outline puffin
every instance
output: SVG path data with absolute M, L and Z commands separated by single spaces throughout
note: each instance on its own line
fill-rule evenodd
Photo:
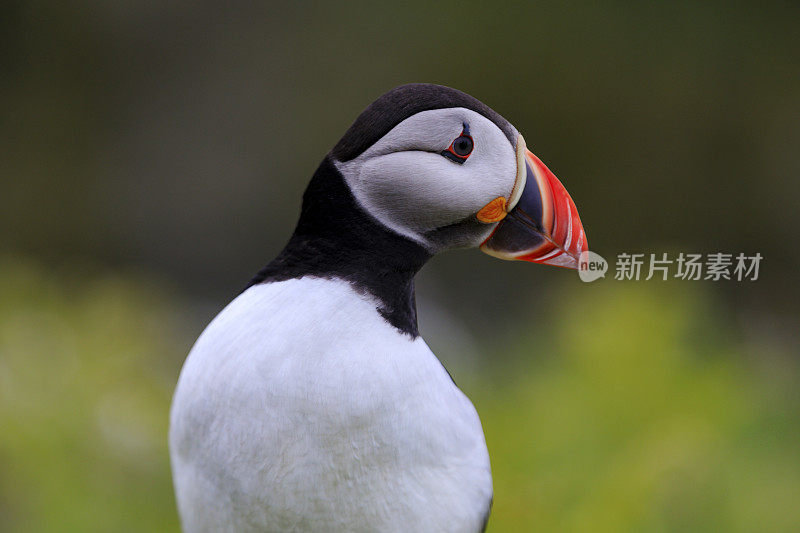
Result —
M 169 446 L 176 501 L 184 532 L 432 532 L 477 533 L 485 530 L 494 497 L 489 456 L 478 412 L 419 335 L 413 278 L 433 255 L 455 248 L 476 247 L 493 257 L 574 268 L 589 246 L 575 204 L 562 184 L 540 159 L 527 150 L 523 136 L 502 116 L 467 93 L 440 85 L 417 83 L 394 88 L 370 103 L 321 162 L 305 190 L 297 226 L 282 251 L 206 327 L 190 351 L 180 372 L 170 411 Z

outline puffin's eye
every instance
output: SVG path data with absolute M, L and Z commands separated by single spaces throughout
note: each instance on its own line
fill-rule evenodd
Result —
M 457 163 L 462 164 L 469 157 L 473 150 L 474 146 L 474 141 L 470 135 L 468 126 L 464 123 L 464 128 L 459 136 L 451 144 L 447 149 L 441 152 L 441 155 Z
M 456 155 L 463 157 L 468 157 L 472 151 L 473 147 L 473 141 L 471 137 L 462 135 L 453 141 L 452 148 Z

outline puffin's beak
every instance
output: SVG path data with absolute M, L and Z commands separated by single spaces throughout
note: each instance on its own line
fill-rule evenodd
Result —
M 517 145 L 517 182 L 505 206 L 506 215 L 480 247 L 483 252 L 502 259 L 527 261 L 577 269 L 580 254 L 588 249 L 587 239 L 574 202 L 560 181 L 537 156 L 527 150 L 524 140 L 520 134 Z

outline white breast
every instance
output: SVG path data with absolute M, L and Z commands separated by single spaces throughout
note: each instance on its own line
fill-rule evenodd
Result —
M 171 411 L 170 449 L 179 510 L 185 531 L 346 531 L 351 532 L 402 531 L 480 532 L 492 494 L 489 460 L 478 416 L 468 399 L 461 393 L 421 338 L 413 340 L 388 324 L 376 311 L 376 303 L 344 282 L 307 278 L 253 286 L 223 310 L 199 337 L 181 372 Z

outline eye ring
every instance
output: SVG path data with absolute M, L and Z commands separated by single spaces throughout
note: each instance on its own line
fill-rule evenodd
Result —
M 447 149 L 441 152 L 441 155 L 459 164 L 463 164 L 470 156 L 474 148 L 474 141 L 469 132 L 468 124 L 464 124 L 461 134 L 455 139 L 453 141 Z

